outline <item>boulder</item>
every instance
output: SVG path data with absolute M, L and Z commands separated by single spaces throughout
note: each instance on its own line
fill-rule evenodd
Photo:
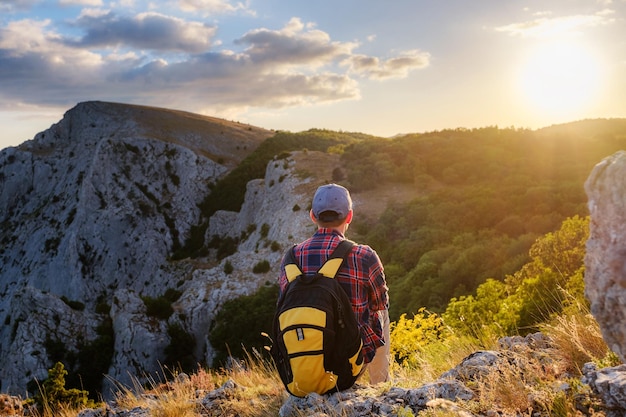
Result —
M 626 356 L 626 151 L 620 151 L 598 163 L 593 169 L 585 184 L 591 218 L 590 225 L 590 235 L 586 245 L 585 268 L 585 293 L 591 304 L 591 312 L 599 324 L 604 338 L 609 347 L 625 362 Z

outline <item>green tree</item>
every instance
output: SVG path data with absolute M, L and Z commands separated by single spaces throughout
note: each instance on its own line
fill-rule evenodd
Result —
M 60 409 L 60 407 L 75 409 L 93 407 L 93 403 L 88 397 L 88 392 L 84 390 L 79 390 L 74 388 L 70 389 L 65 389 L 65 378 L 68 373 L 64 366 L 61 362 L 57 362 L 52 368 L 48 370 L 48 377 L 43 383 L 39 395 L 35 395 L 35 403 L 42 409 L 48 408 L 53 412 Z

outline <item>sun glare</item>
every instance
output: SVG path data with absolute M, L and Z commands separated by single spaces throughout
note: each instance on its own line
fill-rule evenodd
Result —
M 520 78 L 520 86 L 522 93 L 532 106 L 539 110 L 557 114 L 565 114 L 583 109 L 589 106 L 599 90 L 601 82 L 598 60 L 592 52 L 580 45 L 573 43 L 552 43 L 542 45 L 533 51 L 522 68 Z

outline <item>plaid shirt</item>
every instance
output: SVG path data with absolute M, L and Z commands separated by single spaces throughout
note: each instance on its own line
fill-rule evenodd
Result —
M 367 245 L 356 244 L 336 277 L 351 301 L 353 309 L 358 321 L 363 341 L 363 352 L 366 364 L 370 362 L 374 357 L 376 349 L 386 343 L 383 338 L 382 326 L 378 317 L 377 311 L 388 309 L 388 291 L 381 261 L 375 251 Z M 324 263 L 338 244 L 345 237 L 340 233 L 332 229 L 319 229 L 312 237 L 295 246 L 294 252 L 295 258 L 304 274 L 314 274 Z M 284 258 L 281 264 L 281 274 L 279 278 L 279 284 L 281 293 L 286 290 L 288 283 L 285 271 Z

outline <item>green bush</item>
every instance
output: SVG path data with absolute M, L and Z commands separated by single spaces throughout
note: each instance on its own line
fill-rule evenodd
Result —
M 237 249 L 239 241 L 237 239 L 230 237 L 221 238 L 216 235 L 211 240 L 208 245 L 209 248 L 217 249 L 217 259 L 221 260 L 235 253 Z
M 163 296 L 164 298 L 172 303 L 176 302 L 181 296 L 182 295 L 182 291 L 171 288 L 168 288 L 165 292 Z
M 230 353 L 234 358 L 245 358 L 244 346 L 249 352 L 251 348 L 264 353 L 263 346 L 270 343 L 267 339 L 261 335 L 261 332 L 271 333 L 273 316 L 278 296 L 278 286 L 274 284 L 261 287 L 255 294 L 240 297 L 226 301 L 215 317 L 209 332 L 209 340 L 216 353 L 212 366 L 219 366 L 224 364 Z
M 195 337 L 184 329 L 180 324 L 175 323 L 168 325 L 167 330 L 170 341 L 169 345 L 164 350 L 165 356 L 164 365 L 172 370 L 176 369 L 185 372 L 191 372 L 197 369 L 197 363 L 194 354 L 196 343 Z
M 260 232 L 261 238 L 267 238 L 268 235 L 270 230 L 270 226 L 266 223 L 265 223 L 261 226 L 261 230 Z
M 254 265 L 253 269 L 253 273 L 265 273 L 269 272 L 270 268 L 270 264 L 268 260 L 263 260 Z
M 148 296 L 142 296 L 141 298 L 145 305 L 147 310 L 146 312 L 147 316 L 157 318 L 163 320 L 167 320 L 173 313 L 172 302 L 164 297 L 153 298 Z

